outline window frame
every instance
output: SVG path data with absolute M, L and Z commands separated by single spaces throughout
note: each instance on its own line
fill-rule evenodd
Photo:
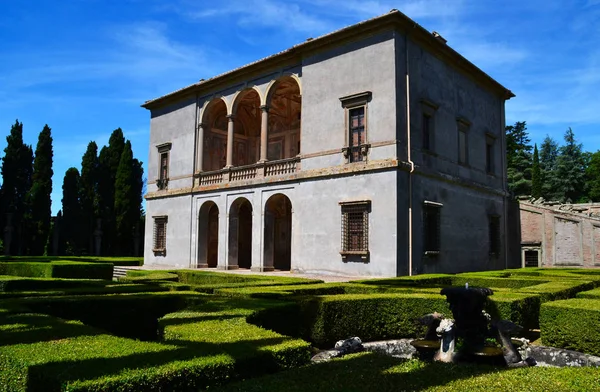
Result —
M 435 128 L 436 130 L 435 121 L 435 115 L 439 107 L 440 106 L 426 99 L 420 99 L 421 107 L 421 147 L 423 151 L 430 152 L 435 152 Z M 425 143 L 426 135 L 427 135 L 428 143 Z M 425 128 L 425 124 L 427 124 L 427 131 Z
M 156 185 L 159 190 L 166 190 L 168 186 L 169 179 L 170 163 L 170 152 L 172 143 L 168 142 L 156 146 L 158 154 L 158 174 L 156 182 Z M 166 157 L 166 165 L 164 165 L 165 170 L 163 172 L 163 157 Z M 166 174 L 163 173 L 166 171 Z
M 153 251 L 155 256 L 166 256 L 167 244 L 167 230 L 168 216 L 164 215 L 158 216 L 153 216 Z M 159 236 L 159 229 L 162 226 L 163 233 L 162 242 Z
M 495 158 L 496 160 L 496 137 L 490 133 L 486 131 L 486 139 L 485 162 L 485 170 L 487 174 L 491 175 L 495 175 L 496 171 Z
M 351 163 L 366 162 L 368 158 L 368 153 L 371 146 L 368 141 L 369 140 L 368 117 L 368 104 L 371 100 L 373 94 L 369 91 L 362 92 L 339 98 L 344 109 L 344 114 L 345 118 L 344 123 L 345 146 L 341 149 L 347 163 Z M 363 140 L 356 146 L 352 145 L 353 136 L 352 119 L 351 115 L 353 110 L 362 109 L 363 109 L 363 121 L 362 128 Z M 359 159 L 352 158 L 357 152 Z
M 471 123 L 464 118 L 459 117 L 457 120 L 457 143 L 458 149 L 457 148 L 458 157 L 457 161 L 460 165 L 469 166 L 469 134 Z M 461 135 L 464 135 L 464 143 L 461 142 Z M 464 146 L 464 158 L 462 152 Z
M 422 240 L 423 254 L 426 256 L 438 256 L 441 251 L 441 213 L 443 204 L 432 201 L 424 201 L 422 209 Z M 429 227 L 433 222 L 433 228 Z
M 488 247 L 489 247 L 488 251 L 490 256 L 499 256 L 501 252 L 502 248 L 501 221 L 501 216 L 497 214 L 488 214 Z
M 369 231 L 369 224 L 371 209 L 371 200 L 359 200 L 357 201 L 347 201 L 339 202 L 341 214 L 341 248 L 340 253 L 345 261 L 348 257 L 355 256 L 360 257 L 363 261 L 367 260 L 370 252 L 369 249 L 370 236 Z M 356 225 L 360 226 L 359 240 L 360 244 L 356 246 L 351 241 L 353 229 Z M 357 219 L 353 224 L 350 219 Z

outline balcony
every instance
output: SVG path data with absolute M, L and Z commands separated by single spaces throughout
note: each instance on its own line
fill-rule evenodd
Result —
M 294 157 L 286 159 L 255 163 L 256 164 L 221 169 L 216 171 L 204 172 L 196 173 L 197 183 L 200 186 L 208 186 L 226 183 L 245 181 L 264 178 L 272 178 L 288 176 L 297 172 L 300 168 L 300 157 Z

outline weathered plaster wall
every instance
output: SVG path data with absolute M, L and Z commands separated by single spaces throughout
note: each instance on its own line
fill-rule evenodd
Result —
M 367 139 L 370 144 L 388 143 L 388 146 L 374 147 L 369 154 L 369 160 L 395 157 L 395 111 L 396 99 L 395 84 L 394 33 L 390 31 L 358 41 L 305 58 L 302 65 L 303 98 L 302 107 L 302 154 L 308 156 L 330 150 L 330 155 L 311 157 L 303 160 L 302 164 L 305 169 L 323 168 L 338 165 L 346 162 L 341 150 L 347 144 L 346 113 L 339 99 L 346 96 L 367 91 L 372 91 L 372 98 L 367 107 Z
M 490 255 L 489 215 L 495 215 L 500 216 L 500 225 L 502 229 L 504 223 L 503 200 L 502 196 L 487 193 L 451 182 L 445 182 L 422 176 L 416 175 L 413 179 L 414 198 L 413 196 L 414 267 L 415 273 L 451 273 L 469 271 L 500 269 L 505 268 L 504 249 L 506 239 L 501 229 L 501 253 L 496 255 Z M 441 203 L 440 255 L 436 256 L 425 256 L 423 250 L 423 209 L 424 201 Z
M 144 265 L 164 265 L 179 268 L 187 268 L 190 264 L 190 230 L 191 196 L 180 196 L 168 198 L 148 200 L 146 204 L 146 224 L 144 254 Z M 167 231 L 167 251 L 165 256 L 155 256 L 153 252 L 153 238 L 154 216 L 168 216 Z
M 541 266 L 576 266 L 589 267 L 600 266 L 600 219 L 588 216 L 584 213 L 561 211 L 549 206 L 539 205 L 521 201 L 520 205 L 521 215 L 521 242 L 523 247 L 529 249 L 539 244 Z

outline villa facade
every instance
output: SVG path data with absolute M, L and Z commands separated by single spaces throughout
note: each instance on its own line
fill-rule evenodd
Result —
M 428 32 L 396 9 L 387 14 L 302 43 L 280 53 L 144 103 L 151 114 L 145 255 L 145 265 L 224 269 L 247 268 L 258 271 L 283 270 L 371 276 L 385 276 L 504 268 L 510 266 L 505 237 L 507 209 L 504 104 L 513 94 L 455 51 L 436 33 Z

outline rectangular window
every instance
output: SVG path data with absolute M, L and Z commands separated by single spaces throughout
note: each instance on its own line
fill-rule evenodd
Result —
M 160 216 L 158 217 L 154 217 L 153 247 L 154 254 L 160 254 L 164 255 L 166 253 L 167 221 L 167 216 Z
M 341 230 L 342 248 L 341 255 L 367 255 L 369 250 L 369 223 L 370 201 L 360 201 L 358 202 L 348 202 L 340 203 L 342 215 L 342 225 Z
M 457 118 L 458 136 L 458 160 L 459 164 L 467 165 L 469 162 L 469 155 L 468 134 L 470 123 L 466 120 L 462 118 Z
M 349 120 L 350 124 L 349 131 L 349 145 L 350 153 L 349 158 L 350 162 L 354 162 L 363 161 L 362 147 L 365 143 L 365 106 L 354 108 L 349 110 Z
M 524 253 L 524 267 L 538 267 L 539 265 L 539 251 L 537 250 L 525 250 Z
M 157 188 L 161 190 L 167 189 L 169 178 L 169 168 L 170 152 L 172 144 L 170 143 L 164 143 L 156 146 L 158 151 L 159 158 L 158 167 L 158 174 L 156 182 Z
M 495 139 L 492 134 L 486 133 L 486 154 L 485 158 L 486 168 L 486 173 L 490 174 L 494 174 L 495 170 L 494 164 L 495 156 L 494 152 L 495 150 L 494 145 L 495 147 Z
M 500 216 L 494 215 L 489 215 L 489 251 L 490 255 L 499 255 L 501 248 L 501 239 L 500 220 Z
M 423 206 L 423 250 L 425 255 L 432 255 L 439 254 L 440 250 L 441 234 L 441 209 L 442 205 L 438 203 L 426 201 Z
M 432 119 L 430 115 L 426 114 L 423 114 L 422 119 L 422 145 L 423 149 L 430 150 L 431 148 L 431 123 Z

